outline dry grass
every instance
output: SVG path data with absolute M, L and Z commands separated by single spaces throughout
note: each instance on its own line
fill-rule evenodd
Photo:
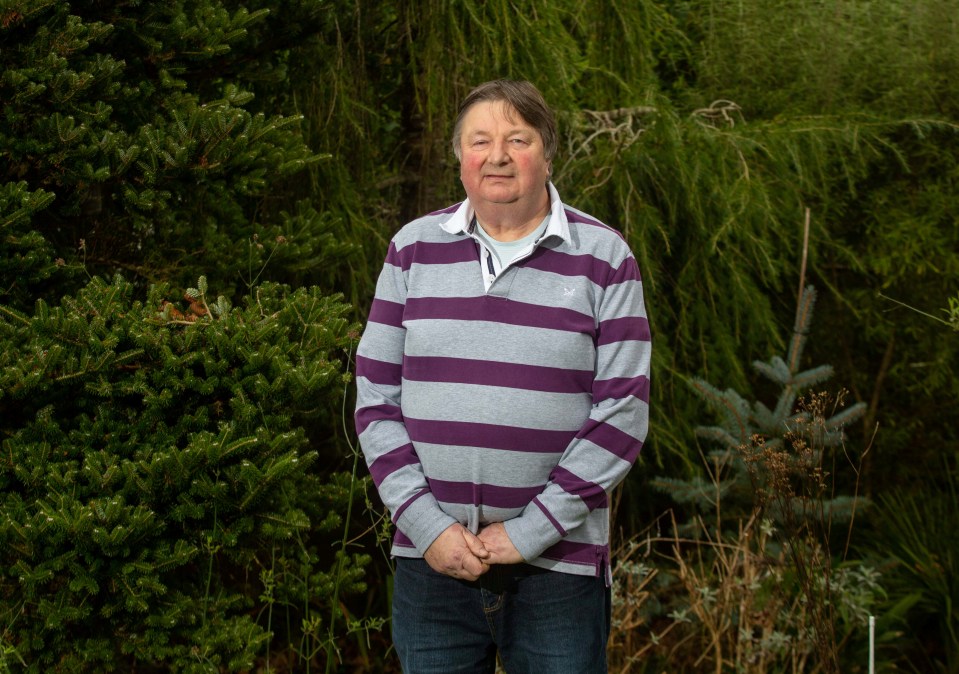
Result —
M 862 565 L 839 564 L 845 551 L 834 555 L 829 548 L 833 511 L 826 505 L 832 502 L 833 475 L 823 467 L 823 453 L 816 443 L 824 413 L 830 411 L 823 396 L 811 396 L 804 404 L 805 415 L 783 445 L 769 446 L 759 438 L 739 453 L 755 487 L 753 508 L 744 516 L 724 516 L 718 485 L 720 470 L 709 471 L 717 486 L 713 511 L 681 527 L 671 512 L 663 517 L 669 535 L 646 535 L 629 540 L 615 553 L 613 619 L 610 653 L 610 672 L 735 672 L 744 674 L 844 672 L 842 654 L 851 636 L 865 624 L 869 607 L 878 591 L 878 575 Z

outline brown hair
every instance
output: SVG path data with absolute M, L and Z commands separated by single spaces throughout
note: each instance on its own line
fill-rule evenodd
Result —
M 457 159 L 461 158 L 460 142 L 464 117 L 472 106 L 480 102 L 504 101 L 507 105 L 507 114 L 513 111 L 519 114 L 524 122 L 537 130 L 543 142 L 545 159 L 551 162 L 557 150 L 558 142 L 555 117 L 538 89 L 531 82 L 503 79 L 498 79 L 481 84 L 471 90 L 461 104 L 454 126 L 452 138 L 453 151 Z

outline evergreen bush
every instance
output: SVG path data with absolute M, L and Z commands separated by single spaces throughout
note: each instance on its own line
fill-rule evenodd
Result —
M 867 406 L 860 402 L 841 410 L 842 397 L 810 392 L 833 374 L 830 365 L 802 368 L 803 354 L 811 329 L 815 290 L 809 285 L 802 292 L 787 353 L 752 366 L 779 389 L 774 406 L 748 400 L 733 389 L 721 390 L 701 379 L 694 379 L 691 386 L 722 418 L 718 425 L 696 427 L 697 435 L 719 446 L 703 456 L 706 478 L 656 478 L 652 484 L 692 513 L 687 523 L 671 522 L 674 536 L 663 539 L 671 546 L 664 562 L 655 563 L 660 577 L 642 584 L 662 603 L 650 608 L 671 619 L 664 632 L 678 632 L 665 642 L 668 659 L 681 658 L 688 642 L 700 640 L 692 670 L 710 662 L 718 672 L 727 661 L 743 672 L 803 671 L 846 672 L 852 650 L 856 656 L 869 613 L 883 593 L 878 572 L 865 564 L 846 561 L 855 513 L 870 503 L 857 494 L 857 481 L 850 496 L 842 494 L 835 456 L 851 456 L 844 446 L 844 427 L 863 415 Z M 638 545 L 625 549 L 625 584 L 640 582 L 635 576 Z M 839 526 L 844 523 L 845 547 L 836 552 Z M 851 470 L 860 471 L 861 459 Z
M 300 118 L 283 97 L 285 66 L 296 39 L 305 40 L 318 26 L 323 7 L 311 2 L 287 2 L 282 13 L 226 1 L 73 3 L 62 0 L 9 0 L 0 7 L 0 212 L 0 302 L 26 310 L 38 296 L 53 301 L 83 285 L 86 270 L 110 276 L 119 271 L 136 284 L 165 281 L 184 287 L 203 273 L 228 297 L 253 285 L 268 259 L 270 280 L 300 285 L 316 284 L 329 276 L 325 267 L 347 254 L 351 246 L 335 241 L 330 218 L 310 207 L 307 194 L 289 187 L 289 179 L 310 165 L 329 157 L 310 150 L 299 133 Z
M 329 472 L 329 439 L 321 434 L 348 380 L 342 361 L 357 331 L 344 317 L 350 307 L 314 288 L 294 290 L 270 283 L 259 287 L 238 306 L 208 296 L 205 279 L 181 296 L 165 285 L 154 286 L 142 300 L 132 284 L 118 277 L 109 282 L 98 277 L 55 307 L 40 300 L 31 315 L 0 305 L 0 415 L 4 419 L 0 473 L 0 632 L 7 666 L 19 663 L 27 673 L 127 671 L 162 663 L 166 671 L 204 672 L 249 670 L 280 643 L 305 661 L 333 646 L 325 632 L 341 593 L 360 589 L 367 556 L 333 551 L 350 501 L 362 494 L 347 475 Z
M 827 396 L 813 394 L 812 388 L 829 379 L 834 371 L 829 364 L 802 369 L 802 356 L 810 333 L 816 293 L 812 286 L 807 286 L 802 293 L 786 357 L 774 356 L 768 361 L 754 361 L 753 368 L 779 388 L 775 404 L 770 407 L 758 400 L 749 401 L 733 389 L 721 390 L 701 378 L 692 378 L 691 387 L 722 419 L 718 425 L 696 427 L 696 435 L 719 446 L 703 456 L 708 479 L 697 476 L 690 478 L 658 477 L 652 483 L 654 487 L 670 495 L 677 503 L 689 505 L 694 513 L 711 512 L 722 499 L 726 516 L 735 528 L 736 517 L 746 519 L 755 508 L 762 507 L 765 516 L 780 525 L 791 523 L 796 528 L 820 530 L 821 526 L 834 522 L 848 522 L 854 517 L 856 506 L 869 503 L 857 495 L 849 496 L 823 492 L 820 479 L 809 479 L 824 475 L 831 460 L 827 453 L 841 447 L 845 438 L 845 427 L 865 414 L 866 404 L 859 402 L 839 411 L 841 396 L 830 402 Z M 811 490 L 793 494 L 787 486 L 797 475 Z M 686 531 L 696 531 L 702 528 L 697 518 Z

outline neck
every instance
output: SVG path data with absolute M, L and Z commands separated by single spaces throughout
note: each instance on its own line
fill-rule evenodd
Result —
M 535 208 L 518 210 L 519 204 L 474 204 L 474 209 L 477 220 L 489 236 L 496 240 L 506 242 L 518 240 L 536 229 L 550 211 L 549 195 L 547 190 Z

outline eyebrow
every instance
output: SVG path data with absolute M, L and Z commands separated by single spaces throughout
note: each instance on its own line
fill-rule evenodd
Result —
M 507 131 L 506 136 L 525 135 L 523 136 L 533 137 L 536 135 L 534 130 L 520 127 L 516 127 Z M 486 130 L 481 129 L 472 131 L 466 134 L 465 137 L 470 138 L 474 138 L 480 136 L 490 136 L 493 134 Z

